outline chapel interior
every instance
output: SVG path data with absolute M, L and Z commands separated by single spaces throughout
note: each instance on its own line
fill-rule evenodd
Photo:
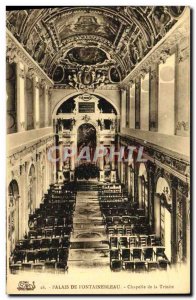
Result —
M 133 6 L 128 7 L 118 6 L 66 6 L 68 7 L 18 8 L 7 7 L 6 30 L 7 153 L 7 242 L 8 264 L 10 272 L 17 274 L 24 271 L 55 272 L 66 272 L 73 268 L 105 268 L 115 271 L 145 272 L 167 270 L 178 265 L 189 263 L 190 259 L 190 82 L 190 11 L 188 7 L 180 6 Z M 63 156 L 65 147 L 72 147 L 79 150 L 88 145 L 92 154 L 96 147 L 120 149 L 122 147 L 134 147 L 132 159 L 118 161 L 115 155 L 111 161 L 103 157 L 95 161 L 87 161 L 85 157 L 78 161 L 74 155 L 64 160 Z M 142 160 L 138 160 L 139 149 L 143 150 Z M 49 153 L 56 158 L 55 162 L 49 159 Z

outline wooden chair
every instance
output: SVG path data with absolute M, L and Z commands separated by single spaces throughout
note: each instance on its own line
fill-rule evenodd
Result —
M 141 248 L 142 247 L 146 247 L 147 245 L 147 238 L 149 238 L 145 235 L 140 235 L 139 239 L 140 243 Z
M 112 260 L 110 263 L 110 267 L 112 271 L 121 271 L 122 269 L 122 261 L 120 260 Z
M 146 270 L 146 265 L 144 261 L 136 261 L 135 264 L 135 272 L 145 272 Z
M 37 258 L 40 262 L 44 262 L 49 258 L 48 254 L 48 250 L 39 250 L 37 253 Z
M 28 235 L 29 240 L 30 239 L 37 238 L 37 231 L 35 230 L 29 230 Z
M 68 272 L 68 267 L 66 262 L 57 262 L 56 264 L 56 268 L 64 271 Z
M 53 228 L 48 228 L 44 230 L 45 232 L 45 237 L 51 238 L 52 237 L 54 233 Z
M 57 261 L 58 257 L 58 250 L 56 249 L 49 249 L 48 254 L 49 260 L 52 261 Z
M 121 222 L 121 218 L 118 216 L 113 216 L 113 224 L 116 225 L 120 224 Z
M 136 241 L 137 237 L 135 236 L 130 236 L 129 239 L 129 246 L 132 247 L 136 247 Z
M 126 225 L 130 224 L 130 217 L 128 216 L 122 216 L 122 223 Z
M 132 228 L 131 227 L 126 225 L 125 230 L 125 234 L 128 235 L 132 235 L 133 231 L 132 233 Z
M 118 229 L 117 227 L 117 234 L 119 235 L 123 235 L 124 233 L 124 228 L 123 227 L 119 227 Z
M 165 270 L 166 272 L 168 265 L 168 261 L 166 259 L 162 259 L 158 261 L 159 269 L 160 270 Z
M 22 263 L 22 270 L 28 270 L 32 269 L 32 263 L 30 262 L 26 262 L 28 263 Z
M 158 269 L 158 263 L 153 261 L 148 261 L 147 265 L 148 271 L 154 271 Z
M 110 235 L 114 235 L 115 233 L 115 228 L 113 227 L 108 227 L 108 234 Z
M 18 271 L 22 269 L 22 264 L 20 263 L 16 264 L 11 264 L 10 266 L 10 270 L 12 274 L 16 274 Z
M 37 255 L 35 254 L 38 254 L 34 251 L 30 251 L 28 252 L 27 253 L 27 262 L 34 262 L 35 263 L 36 258 L 37 260 Z
M 133 248 L 132 250 L 132 254 L 131 255 L 134 261 L 135 260 L 140 260 L 141 262 L 142 249 L 140 248 Z
M 125 261 L 124 264 L 125 270 L 134 271 L 134 267 L 135 265 L 133 261 Z
M 25 261 L 26 253 L 25 251 L 14 251 L 14 252 L 13 258 L 14 264 L 18 264 L 23 262 Z
M 37 271 L 38 270 L 42 271 L 44 266 L 44 264 L 40 262 L 41 263 L 36 263 L 32 264 L 32 269 Z
M 127 248 L 128 246 L 128 241 L 127 237 L 119 237 L 118 242 L 120 248 Z
M 146 247 L 148 248 L 143 248 L 143 254 L 144 260 L 148 260 L 152 261 L 153 259 L 153 248 L 151 247 Z
M 59 238 L 57 237 L 53 238 L 52 237 L 51 243 L 51 247 L 54 248 L 59 248 L 60 246 Z
M 118 248 L 118 238 L 116 237 L 110 237 L 110 248 Z
M 121 256 L 123 261 L 130 261 L 130 249 L 128 248 L 124 248 L 126 249 L 122 249 Z
M 115 259 L 116 260 L 120 259 L 119 258 L 119 250 L 117 249 L 113 250 L 110 250 L 110 261 Z
M 49 249 L 51 246 L 51 239 L 49 238 L 43 238 L 41 243 L 41 247 L 42 249 L 45 248 Z
M 149 235 L 150 244 L 151 246 L 155 246 L 156 244 L 156 239 L 154 233 L 153 235 Z
M 156 247 L 155 253 L 156 257 L 156 260 L 163 259 L 167 258 L 166 257 L 165 252 L 165 247 Z
M 64 236 L 66 237 L 62 238 L 61 242 L 61 246 L 64 248 L 68 248 L 70 244 L 69 237 L 68 236 Z
M 43 242 L 39 239 L 35 239 L 31 240 L 31 249 L 36 250 L 36 249 L 40 249 L 41 247 L 41 242 Z
M 45 268 L 48 269 L 55 269 L 56 265 L 56 262 L 54 261 L 46 261 L 45 264 Z
M 58 254 L 59 262 L 67 262 L 68 256 L 68 250 L 61 248 L 59 249 L 58 250 Z

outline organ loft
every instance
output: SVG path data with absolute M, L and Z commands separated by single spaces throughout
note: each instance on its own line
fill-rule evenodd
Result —
M 86 268 L 136 272 L 165 271 L 190 263 L 190 77 L 190 8 L 181 6 L 109 7 L 76 7 L 71 7 L 18 9 L 7 8 L 6 29 L 7 154 L 7 239 L 8 271 L 12 274 L 20 274 L 24 271 L 33 272 L 53 272 L 66 274 L 68 270 Z

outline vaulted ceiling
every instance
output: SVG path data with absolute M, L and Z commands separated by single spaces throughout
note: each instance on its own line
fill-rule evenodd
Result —
M 90 82 L 93 78 L 104 83 L 113 83 L 121 81 L 145 56 L 162 37 L 168 32 L 181 16 L 185 7 L 178 6 L 172 7 L 160 6 L 106 7 L 78 7 L 36 8 L 12 10 L 12 7 L 7 7 L 7 27 L 34 59 L 43 69 L 56 84 L 64 84 L 75 85 L 79 81 L 78 85 Z M 91 79 L 86 75 L 91 71 Z M 86 76 L 84 80 L 84 73 Z

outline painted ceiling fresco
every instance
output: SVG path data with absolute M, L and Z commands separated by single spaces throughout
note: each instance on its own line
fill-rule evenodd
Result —
M 82 89 L 88 86 L 94 88 L 103 84 L 113 83 L 117 83 L 127 76 L 146 55 L 153 47 L 157 42 L 161 40 L 183 14 L 184 7 L 180 6 L 170 7 L 164 6 L 102 7 L 67 7 L 12 10 L 12 7 L 7 7 L 7 27 L 40 66 L 57 85 L 67 85 L 75 87 L 77 89 Z

